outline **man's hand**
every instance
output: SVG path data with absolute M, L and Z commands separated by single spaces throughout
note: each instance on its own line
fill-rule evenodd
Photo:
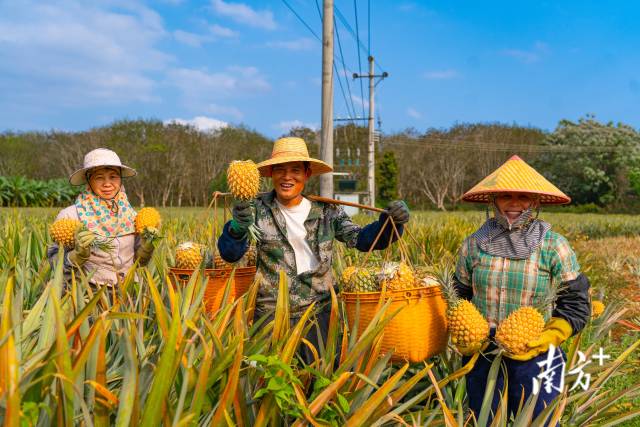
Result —
M 81 266 L 89 259 L 91 251 L 91 247 L 97 236 L 92 232 L 88 230 L 84 229 L 79 229 L 75 234 L 75 245 L 74 249 L 69 254 L 69 260 L 79 266 Z
M 393 220 L 395 224 L 406 224 L 409 220 L 410 215 L 409 210 L 407 206 L 404 201 L 391 201 L 385 211 Z
M 232 213 L 233 218 L 230 225 L 230 231 L 232 236 L 239 239 L 245 237 L 250 227 L 254 222 L 253 210 L 249 201 L 240 201 L 234 207 Z

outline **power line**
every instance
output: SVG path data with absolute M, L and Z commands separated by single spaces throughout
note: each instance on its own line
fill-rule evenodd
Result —
M 353 116 L 356 116 L 355 111 L 355 107 L 353 104 L 353 100 L 351 95 L 351 91 L 348 78 L 347 79 L 346 67 L 343 56 L 340 42 L 339 33 L 337 25 L 334 26 L 338 42 L 341 60 L 344 72 L 344 78 L 347 89 L 349 93 L 349 98 L 347 98 L 344 90 L 343 83 L 337 68 L 334 61 L 333 67 L 337 77 L 340 88 L 345 104 L 348 116 L 352 116 L 352 113 L 349 108 L 349 100 L 353 111 Z M 322 21 L 322 13 L 319 4 L 318 0 L 315 0 L 316 7 L 321 23 Z M 335 15 L 334 17 L 334 23 L 335 21 Z
M 452 139 L 433 137 L 428 137 L 421 139 L 412 139 L 401 141 L 397 141 L 386 139 L 386 144 L 400 146 L 430 148 L 445 148 L 464 149 L 500 152 L 528 151 L 535 153 L 561 153 L 590 152 L 594 153 L 601 152 L 629 152 L 629 147 L 611 146 L 593 146 L 587 147 L 565 146 L 559 146 L 524 144 L 497 145 L 493 142 L 477 140 L 470 140 Z
M 351 26 L 345 17 L 342 13 L 337 6 L 334 7 L 335 13 L 338 18 L 356 41 L 359 48 L 363 53 L 368 53 L 367 49 L 360 40 L 356 37 L 356 33 Z M 382 66 L 378 61 L 375 61 L 375 66 L 381 71 L 383 71 Z
M 358 62 L 359 74 L 362 75 L 361 60 L 360 49 L 357 48 L 360 44 L 359 34 L 358 19 L 357 4 L 357 0 L 353 0 L 355 16 L 356 32 L 356 42 L 357 44 L 356 49 L 358 53 Z M 363 83 L 361 79 L 360 81 L 361 100 L 362 106 L 362 115 L 364 118 L 365 114 Z
M 322 39 L 316 33 L 306 22 L 293 8 L 286 0 L 282 0 L 283 2 L 291 11 L 303 24 L 314 36 L 314 37 L 322 43 Z
M 345 62 L 343 52 L 338 26 L 336 24 L 335 28 L 337 41 L 338 42 L 339 52 L 343 69 L 345 81 L 346 81 L 347 87 L 349 93 L 349 97 L 351 104 L 353 112 L 353 117 L 357 117 L 357 115 L 349 82 L 347 75 L 347 71 Z

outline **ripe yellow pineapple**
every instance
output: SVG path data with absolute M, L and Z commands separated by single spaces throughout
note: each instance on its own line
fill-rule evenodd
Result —
M 255 163 L 250 160 L 245 161 L 232 161 L 228 167 L 227 172 L 227 181 L 230 190 L 234 198 L 241 200 L 250 200 L 256 197 L 258 193 L 260 184 L 260 174 Z
M 448 330 L 450 335 L 451 341 L 455 346 L 479 351 L 488 339 L 489 335 L 489 325 L 487 321 L 473 303 L 467 300 L 459 298 L 455 289 L 453 280 L 449 271 L 445 270 L 439 280 L 444 296 L 447 302 L 447 309 L 446 314 Z
M 226 269 L 231 268 L 234 266 L 232 264 L 225 261 L 219 254 L 215 254 L 214 259 L 214 268 L 217 269 Z
M 135 220 L 135 225 L 136 233 L 140 234 L 144 232 L 148 228 L 156 229 L 156 230 L 160 228 L 161 220 L 160 214 L 155 208 L 151 207 L 146 207 L 141 209 L 137 214 Z
M 203 259 L 203 245 L 192 242 L 183 242 L 176 248 L 175 261 L 176 267 L 182 269 L 195 269 L 199 267 Z
M 343 285 L 343 286 L 347 286 L 349 282 L 352 275 L 353 274 L 357 271 L 357 267 L 355 266 L 347 266 L 342 272 L 340 280 Z
M 78 220 L 67 218 L 63 218 L 55 221 L 49 228 L 49 232 L 53 240 L 61 246 L 68 249 L 73 248 L 75 243 L 75 233 L 77 229 L 83 227 L 82 223 Z
M 605 306 L 603 302 L 599 300 L 592 300 L 592 318 L 595 319 L 599 317 L 604 312 L 605 308 Z
M 415 287 L 415 277 L 411 268 L 403 262 L 398 263 L 394 262 L 388 262 L 383 265 L 379 276 L 381 287 L 386 287 L 387 290 L 397 290 L 410 289 Z
M 513 355 L 519 355 L 525 353 L 530 350 L 526 343 L 539 338 L 544 328 L 545 324 L 543 316 L 536 308 L 529 306 L 522 306 L 513 312 L 499 324 L 496 333 L 495 338 L 498 345 Z

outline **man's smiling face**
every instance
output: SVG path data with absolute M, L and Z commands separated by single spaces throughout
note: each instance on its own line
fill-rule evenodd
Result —
M 300 203 L 305 185 L 311 173 L 310 167 L 305 168 L 305 164 L 301 161 L 279 164 L 272 166 L 271 174 L 272 182 L 278 199 L 284 206 L 294 206 Z

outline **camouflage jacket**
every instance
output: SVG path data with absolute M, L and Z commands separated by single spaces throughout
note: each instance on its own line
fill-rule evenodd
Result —
M 354 224 L 341 206 L 312 201 L 312 207 L 304 224 L 307 231 L 307 241 L 318 261 L 317 267 L 313 270 L 297 274 L 295 255 L 292 245 L 288 242 L 285 219 L 275 200 L 275 190 L 256 199 L 256 222 L 262 233 L 262 239 L 257 245 L 257 276 L 260 282 L 256 309 L 260 314 L 271 311 L 275 308 L 278 291 L 279 271 L 283 270 L 287 276 L 290 296 L 290 312 L 292 317 L 300 317 L 312 302 L 322 303 L 330 298 L 329 288 L 333 286 L 332 255 L 334 239 L 344 243 L 350 248 L 354 247 L 361 251 L 368 251 L 386 220 L 386 214 L 382 213 L 379 220 L 364 227 Z M 223 232 L 218 241 L 218 248 L 222 258 L 229 262 L 234 262 L 243 256 L 248 246 L 247 238 L 235 239 L 229 231 L 230 221 L 223 227 Z M 373 249 L 383 249 L 396 239 L 391 227 L 387 226 Z M 398 231 L 402 234 L 402 226 L 398 226 Z

